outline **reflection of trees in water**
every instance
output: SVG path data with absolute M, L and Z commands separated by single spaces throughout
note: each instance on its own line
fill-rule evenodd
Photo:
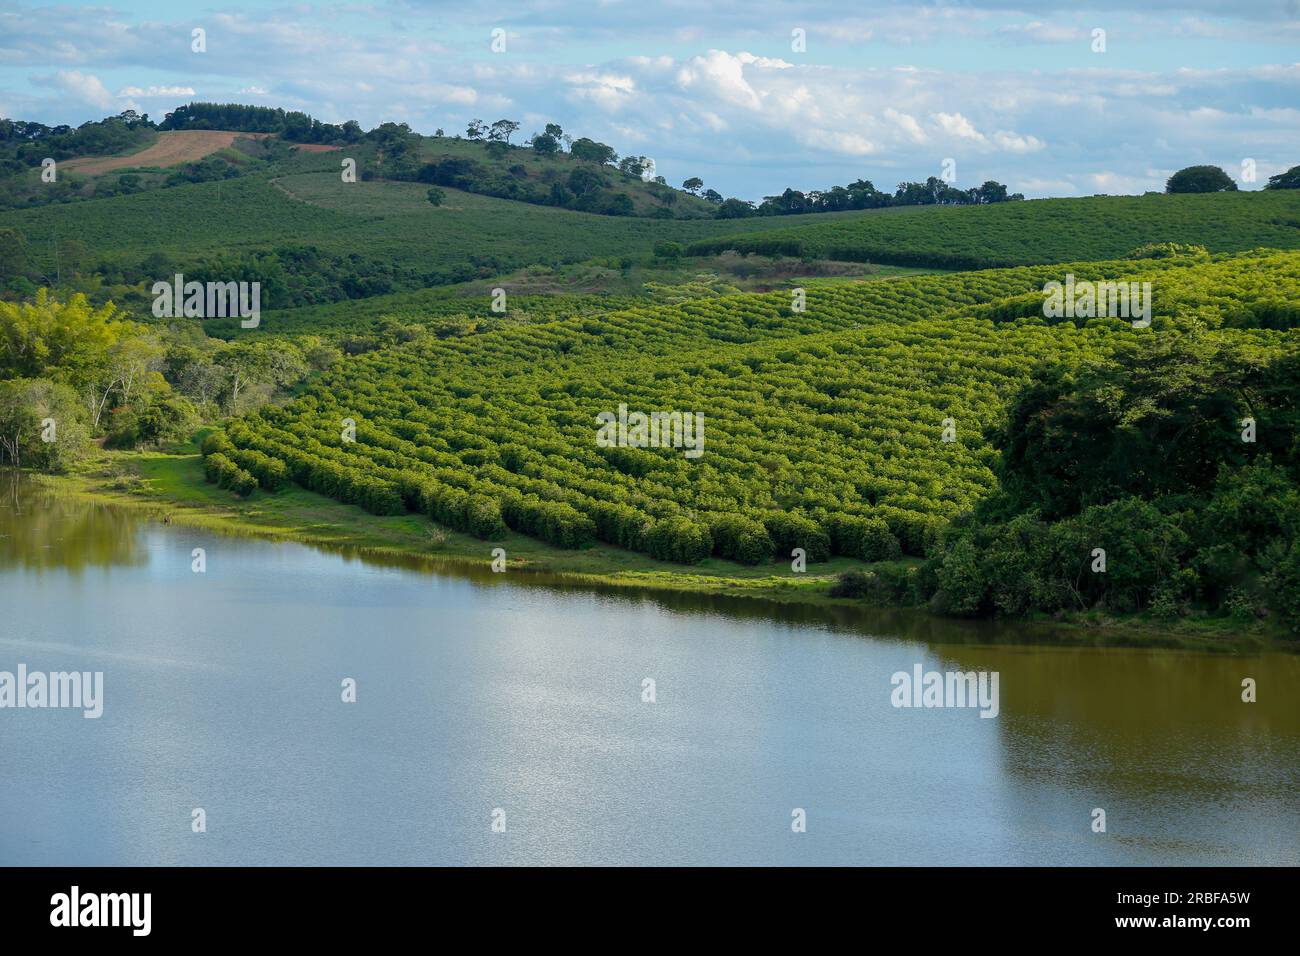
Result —
M 1300 709 L 1293 704 L 1300 689 L 1300 656 L 1277 652 L 1246 656 L 1157 649 L 1074 647 L 1055 648 L 938 646 L 939 660 L 925 666 L 938 671 L 998 671 L 1000 715 L 992 721 L 1001 739 L 1002 768 L 1009 776 L 1038 784 L 1053 782 L 1077 789 L 1142 800 L 1282 800 L 1300 812 Z M 1251 675 L 1271 691 L 1250 705 L 1241 701 L 1241 679 Z
M 148 559 L 136 541 L 140 519 L 124 509 L 47 493 L 13 469 L 7 469 L 2 478 L 3 490 L 0 494 L 0 567 L 79 570 L 84 568 L 144 564 Z

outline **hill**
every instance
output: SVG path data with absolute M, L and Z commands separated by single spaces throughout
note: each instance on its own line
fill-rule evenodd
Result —
M 1300 289 L 1300 253 L 1274 253 L 1196 261 L 1071 263 L 1076 278 L 1150 280 L 1157 291 L 1153 328 L 1138 331 L 1121 319 L 1053 322 L 1042 317 L 1043 283 L 1062 274 L 1059 267 L 1022 268 L 951 276 L 924 276 L 809 291 L 806 312 L 791 312 L 789 294 L 744 295 L 513 326 L 446 341 L 428 338 L 354 359 L 322 377 L 286 409 L 269 408 L 231 424 L 213 446 L 256 473 L 268 455 L 298 484 L 382 514 L 412 510 L 487 538 L 507 527 L 567 548 L 597 540 L 689 564 L 712 555 L 754 563 L 805 546 L 812 561 L 838 553 L 867 559 L 924 553 L 949 519 L 973 506 L 994 488 L 993 453 L 984 433 L 1002 416 L 1006 400 L 1042 361 L 1069 366 L 1106 357 L 1124 342 L 1208 323 L 1221 338 L 1277 352 L 1292 335 L 1260 328 Z M 597 438 L 598 415 L 621 408 L 704 416 L 698 459 L 678 434 L 678 447 L 602 447 Z M 356 422 L 355 442 L 342 437 L 341 422 Z M 941 437 L 951 422 L 958 438 Z
M 999 268 L 1014 265 L 1118 258 L 1144 244 L 1171 242 L 1203 245 L 1217 253 L 1259 248 L 1300 249 L 1300 190 L 1270 190 L 1192 195 L 1101 196 L 1069 199 L 1047 199 L 964 207 L 901 207 L 830 221 L 822 220 L 763 231 L 760 236 L 749 232 L 697 241 L 686 250 L 701 256 L 727 250 L 766 255 L 783 255 L 958 269 Z
M 503 199 L 447 188 L 441 206 L 429 204 L 426 184 L 375 179 L 344 183 L 340 175 L 339 153 L 292 154 L 267 165 L 266 171 L 211 182 L 193 183 L 106 198 L 0 212 L 0 229 L 14 229 L 21 238 L 29 283 L 50 282 L 73 273 L 103 282 L 102 293 L 138 307 L 146 301 L 147 286 L 176 272 L 246 277 L 263 281 L 265 309 L 289 308 L 485 278 L 537 263 L 553 265 L 595 258 L 644 255 L 661 239 L 681 243 L 736 230 L 736 224 L 717 220 L 614 217 Z M 741 228 L 766 229 L 779 225 L 772 219 L 746 221 Z

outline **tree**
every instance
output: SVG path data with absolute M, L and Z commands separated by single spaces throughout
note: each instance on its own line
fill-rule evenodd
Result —
M 631 198 L 625 194 L 619 193 L 609 198 L 603 212 L 608 215 L 625 216 L 629 216 L 634 214 L 635 208 Z
M 605 144 L 584 137 L 572 142 L 569 153 L 576 159 L 583 161 L 604 165 L 613 163 L 617 155 L 613 148 Z
M 1263 415 L 1269 403 L 1263 390 L 1270 382 L 1256 357 L 1240 347 L 1219 346 L 1208 337 L 1188 335 L 1156 342 L 1121 346 L 1111 361 L 1087 363 L 1074 373 L 1057 368 L 1043 370 L 1009 407 L 1006 424 L 995 440 L 1003 454 L 998 468 L 1003 500 L 1018 512 L 1036 508 L 1048 519 L 1074 514 L 1091 504 L 1104 504 L 1132 494 L 1143 498 L 1204 493 L 1213 483 L 1221 467 L 1243 465 L 1252 447 L 1285 452 L 1296 438 L 1277 420 L 1256 447 L 1240 441 L 1240 421 L 1245 415 Z
M 427 191 L 426 198 L 434 207 L 441 206 L 445 199 L 446 195 L 444 190 L 436 187 L 432 187 Z
M 1006 201 L 1008 197 L 1006 186 L 994 181 L 987 181 L 981 185 L 971 190 L 972 200 L 978 204 L 986 204 Z
M 62 304 L 45 289 L 40 289 L 32 302 L 18 303 L 0 302 L 0 376 L 20 378 L 52 377 L 63 379 L 77 389 L 91 379 L 112 345 L 122 336 L 141 327 L 122 321 L 116 308 L 110 304 L 97 309 L 92 308 L 84 295 L 75 295 Z
M 68 385 L 42 378 L 19 379 L 0 381 L 0 463 L 51 470 L 62 470 L 83 454 L 89 438 L 75 392 Z
M 487 128 L 481 119 L 472 119 L 467 126 L 467 138 L 472 141 L 482 141 L 487 132 Z
M 716 212 L 716 217 L 720 219 L 742 218 L 757 214 L 753 203 L 734 198 L 727 198 L 720 204 Z
M 1300 165 L 1292 167 L 1285 172 L 1276 175 L 1269 178 L 1266 189 L 1293 189 L 1300 188 Z
M 544 129 L 544 134 L 551 137 L 556 140 L 557 144 L 562 143 L 566 137 L 560 125 L 555 123 L 547 123 Z
M 720 205 L 724 200 L 722 195 L 712 188 L 704 190 L 705 191 L 700 195 L 706 200 L 712 203 Z
M 1209 165 L 1201 165 L 1187 167 L 1176 172 L 1167 180 L 1166 193 L 1206 193 L 1238 190 L 1237 185 L 1221 167 Z
M 582 196 L 601 188 L 605 183 L 599 173 L 587 168 L 580 167 L 573 170 L 569 176 L 567 186 L 572 193 L 578 196 Z
M 519 129 L 520 123 L 505 119 L 500 119 L 492 124 L 487 135 L 490 141 L 502 142 L 508 144 L 512 135 Z
M 559 138 L 547 133 L 538 133 L 533 136 L 529 142 L 532 148 L 536 154 L 549 156 L 553 155 L 559 151 L 561 142 Z
M 703 180 L 698 177 L 692 177 L 685 180 L 681 187 L 688 192 L 695 194 L 704 186 Z
M 629 155 L 622 158 L 618 165 L 619 170 L 625 175 L 631 176 L 640 177 L 647 167 L 650 162 L 645 156 L 631 156 Z
M 240 393 L 257 384 L 266 384 L 274 381 L 275 347 L 265 342 L 237 342 L 226 346 L 217 353 L 216 363 L 226 370 L 226 382 L 229 389 L 228 408 L 233 413 L 238 413 Z

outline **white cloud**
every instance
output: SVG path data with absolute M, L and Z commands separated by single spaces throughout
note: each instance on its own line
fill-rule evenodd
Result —
M 981 144 L 987 143 L 987 139 L 983 134 L 979 133 L 966 117 L 959 113 L 951 114 L 940 112 L 933 114 L 933 118 L 944 132 L 957 139 L 968 140 Z
M 995 145 L 1006 152 L 1015 153 L 1027 153 L 1036 152 L 1043 149 L 1046 145 L 1043 141 L 1032 135 L 1022 135 L 1006 131 L 998 131 L 993 134 L 992 139 Z
M 131 97 L 192 96 L 196 95 L 195 88 L 184 86 L 160 86 L 152 85 L 146 88 L 135 86 L 126 87 L 118 92 L 117 97 L 122 98 Z M 266 93 L 255 88 L 238 91 L 242 93 Z
M 744 73 L 745 60 L 721 50 L 714 49 L 701 56 L 695 56 L 680 67 L 677 74 L 677 85 L 683 90 L 702 96 L 718 98 L 728 103 L 751 110 L 759 110 L 763 100 L 746 79 Z
M 565 79 L 572 87 L 572 95 L 581 100 L 587 100 L 596 104 L 603 110 L 611 112 L 619 110 L 636 91 L 635 81 L 629 76 L 610 73 L 583 72 L 568 75 Z
M 111 109 L 114 104 L 114 98 L 97 76 L 77 71 L 60 71 L 52 76 L 33 77 L 37 83 L 52 85 L 66 95 L 84 103 L 103 109 Z

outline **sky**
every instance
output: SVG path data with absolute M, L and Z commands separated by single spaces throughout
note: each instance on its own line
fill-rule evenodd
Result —
M 0 0 L 0 116 L 73 125 L 133 108 L 156 118 L 191 100 L 247 103 L 303 110 L 324 121 L 405 122 L 418 132 L 462 132 L 472 118 L 518 120 L 524 137 L 556 121 L 570 134 L 607 142 L 621 154 L 647 155 L 672 184 L 696 175 L 724 195 L 759 200 L 788 186 L 807 191 L 867 178 L 881 189 L 943 173 L 948 160 L 962 188 L 993 178 L 1030 197 L 1159 191 L 1172 171 L 1191 164 L 1219 164 L 1247 190 L 1300 162 L 1300 0 L 966 0 L 896 3 L 765 0 L 514 0 L 280 4 L 183 0 L 35 6 Z M 204 30 L 205 51 L 194 51 L 193 30 Z

